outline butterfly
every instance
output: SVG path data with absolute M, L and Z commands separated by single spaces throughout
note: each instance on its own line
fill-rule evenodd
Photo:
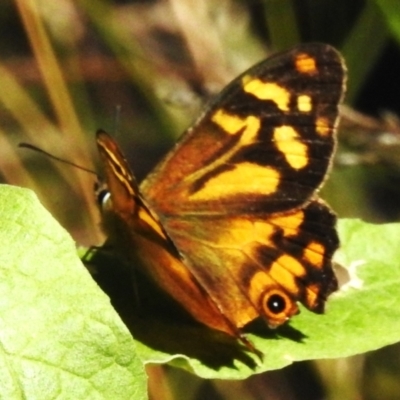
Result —
M 114 245 L 128 260 L 139 257 L 144 272 L 197 320 L 209 327 L 238 338 L 252 350 L 252 345 L 242 333 L 242 327 L 260 316 L 270 328 L 278 327 L 299 312 L 298 301 L 314 313 L 322 313 L 328 296 L 337 289 L 337 281 L 332 268 L 332 257 L 339 244 L 336 228 L 336 215 L 316 194 L 328 172 L 335 147 L 338 108 L 344 93 L 346 71 L 343 59 L 335 49 L 326 44 L 303 44 L 285 52 L 274 55 L 251 68 L 234 80 L 210 103 L 197 121 L 182 136 L 175 146 L 139 186 L 126 160 L 114 139 L 102 130 L 97 133 L 97 143 L 110 196 L 105 208 L 105 225 Z

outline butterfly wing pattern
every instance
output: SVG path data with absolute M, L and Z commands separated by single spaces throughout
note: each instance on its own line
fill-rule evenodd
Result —
M 338 120 L 338 107 L 344 94 L 345 74 L 344 63 L 339 53 L 327 44 L 305 44 L 271 57 L 251 68 L 228 85 L 179 141 L 176 146 L 138 187 L 126 162 L 113 140 L 105 132 L 98 133 L 98 144 L 105 166 L 106 181 L 111 193 L 112 232 L 130 237 L 124 251 L 135 251 L 143 261 L 147 273 L 198 320 L 211 327 L 238 337 L 243 326 L 261 315 L 271 328 L 282 324 L 298 311 L 297 302 L 301 302 L 311 311 L 322 314 L 327 297 L 338 288 L 332 268 L 332 257 L 339 243 L 335 228 L 336 217 L 327 205 L 316 195 L 328 172 L 335 147 L 335 133 Z

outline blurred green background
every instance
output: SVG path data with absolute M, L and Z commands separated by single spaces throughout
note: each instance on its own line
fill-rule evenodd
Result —
M 322 193 L 340 217 L 355 217 L 374 222 L 399 221 L 400 211 L 400 9 L 398 0 L 224 0 L 218 1 L 162 0 L 112 1 L 90 0 L 59 0 L 55 2 L 40 0 L 5 0 L 0 3 L 0 172 L 3 182 L 33 189 L 51 212 L 79 243 L 87 246 L 101 244 L 104 237 L 100 230 L 100 220 L 93 193 L 94 176 L 18 147 L 19 142 L 30 142 L 57 156 L 100 172 L 95 146 L 94 133 L 100 127 L 116 135 L 139 180 L 143 178 L 199 113 L 202 105 L 240 72 L 273 52 L 288 48 L 300 42 L 320 41 L 332 44 L 342 52 L 349 69 L 348 92 L 342 112 L 338 150 L 333 169 Z M 282 370 L 255 376 L 245 381 L 204 381 L 180 370 L 169 367 L 149 367 L 149 391 L 153 399 L 223 400 L 228 399 L 254 400 L 259 399 L 400 399 L 400 347 L 395 345 L 375 352 L 346 359 L 298 363 Z

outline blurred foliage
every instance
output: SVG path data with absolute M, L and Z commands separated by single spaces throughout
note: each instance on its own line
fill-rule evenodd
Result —
M 397 0 L 231 0 L 194 2 L 187 0 L 117 1 L 95 0 L 59 0 L 53 3 L 42 0 L 7 0 L 0 3 L 0 89 L 0 174 L 5 182 L 34 189 L 43 203 L 79 243 L 87 245 L 100 244 L 103 238 L 93 194 L 94 177 L 84 172 L 47 159 L 40 155 L 16 147 L 19 142 L 32 143 L 56 155 L 97 171 L 98 161 L 93 138 L 96 128 L 103 128 L 116 134 L 139 179 L 143 177 L 198 114 L 202 104 L 238 73 L 269 54 L 304 41 L 322 41 L 332 44 L 342 51 L 349 69 L 348 93 L 339 136 L 339 149 L 331 176 L 322 192 L 340 216 L 357 217 L 376 222 L 398 221 L 400 213 L 399 132 L 400 94 L 400 12 Z M 348 398 L 385 399 L 399 398 L 396 380 L 400 372 L 400 350 L 397 345 L 365 356 L 310 365 L 300 363 L 276 372 L 255 376 L 244 382 L 205 382 L 174 369 L 149 368 L 150 390 L 154 399 L 184 398 L 189 399 L 257 399 L 261 398 L 292 399 Z M 347 396 L 339 396 L 342 388 L 347 388 Z

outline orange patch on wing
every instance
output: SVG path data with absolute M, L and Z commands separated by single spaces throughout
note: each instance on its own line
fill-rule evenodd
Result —
M 309 243 L 307 247 L 304 250 L 303 254 L 304 258 L 314 266 L 320 269 L 323 265 L 325 249 L 325 247 L 321 244 L 317 242 L 313 241 L 313 242 Z
M 297 99 L 297 107 L 299 111 L 304 112 L 309 112 L 312 110 L 312 106 L 311 97 L 307 95 L 299 95 Z
M 278 149 L 284 156 L 291 167 L 297 170 L 305 167 L 308 163 L 308 146 L 300 141 L 300 136 L 292 126 L 286 125 L 282 125 L 274 129 L 274 141 Z
M 290 92 L 285 88 L 276 83 L 270 82 L 265 82 L 257 78 L 253 78 L 247 75 L 243 77 L 243 87 L 244 91 L 253 95 L 261 100 L 270 100 L 274 102 L 281 111 L 289 111 Z
M 223 129 L 227 133 L 232 135 L 242 131 L 241 142 L 244 144 L 252 143 L 255 139 L 261 125 L 259 118 L 251 115 L 243 119 L 235 115 L 230 114 L 221 109 L 218 109 L 211 118 L 211 120 Z
M 201 189 L 190 195 L 190 200 L 211 200 L 218 199 L 230 196 L 246 194 L 259 194 L 266 195 L 274 193 L 276 191 L 280 181 L 280 173 L 275 169 L 270 167 L 262 166 L 248 162 L 244 162 L 235 165 L 233 169 L 222 172 L 208 179 L 205 184 Z
M 296 211 L 298 212 L 292 214 L 275 217 L 270 219 L 270 223 L 283 229 L 284 235 L 285 236 L 298 234 L 299 228 L 304 220 L 304 212 L 301 210 Z
M 273 266 L 274 266 L 278 269 L 284 269 L 288 271 L 292 276 L 300 277 L 305 276 L 307 272 L 302 264 L 292 256 L 286 254 L 282 254 L 274 263 Z
M 311 309 L 312 309 L 317 305 L 318 301 L 318 295 L 321 289 L 319 285 L 317 284 L 313 284 L 315 285 L 311 285 L 307 286 L 306 293 L 306 305 Z
M 323 117 L 318 117 L 316 121 L 316 132 L 321 136 L 326 136 L 331 133 L 332 130 L 329 124 L 329 120 L 327 118 Z
M 294 296 L 298 295 L 299 289 L 298 284 L 296 281 L 296 277 L 293 273 L 292 270 L 287 268 L 287 265 L 290 264 L 294 265 L 296 262 L 299 264 L 295 259 L 289 256 L 282 256 L 272 264 L 269 270 L 270 276 L 281 286 L 287 291 Z M 285 264 L 284 268 L 282 264 Z
M 295 60 L 295 64 L 296 70 L 300 73 L 304 73 L 309 74 L 318 72 L 317 71 L 316 62 L 315 58 L 314 58 L 309 55 L 305 53 L 298 54 Z

